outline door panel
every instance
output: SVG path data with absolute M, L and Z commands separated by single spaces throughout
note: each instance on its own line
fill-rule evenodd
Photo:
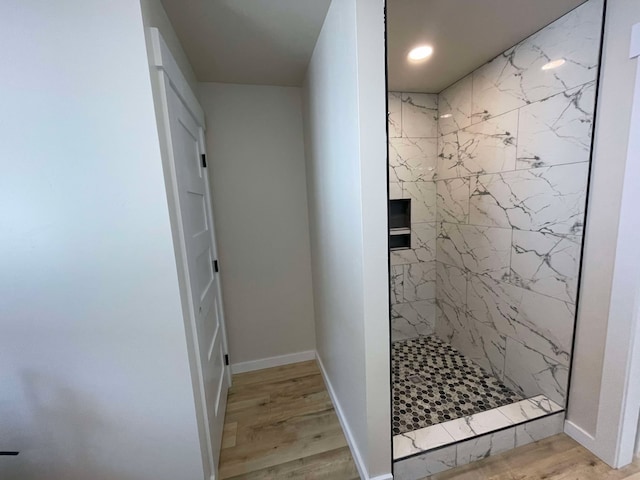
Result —
M 191 303 L 190 307 L 196 339 L 197 356 L 200 365 L 202 398 L 208 441 L 211 453 L 210 468 L 214 475 L 217 469 L 223 427 L 226 399 L 230 376 L 225 365 L 226 342 L 224 335 L 223 313 L 219 275 L 212 266 L 216 256 L 208 177 L 200 156 L 204 153 L 203 128 L 199 125 L 167 81 L 167 101 L 175 176 L 181 224 L 181 234 L 186 255 L 186 273 Z

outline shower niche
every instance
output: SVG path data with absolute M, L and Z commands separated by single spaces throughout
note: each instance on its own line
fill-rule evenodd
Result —
M 411 199 L 394 199 L 389 201 L 389 247 L 391 251 L 411 249 Z
M 391 336 L 392 346 L 392 418 L 394 479 L 415 480 L 563 432 L 572 349 L 596 93 L 603 0 L 589 0 L 579 5 L 438 92 L 395 91 L 391 82 L 388 94 Z M 394 2 L 388 2 L 389 22 L 394 20 Z M 409 237 L 400 241 L 399 232 Z

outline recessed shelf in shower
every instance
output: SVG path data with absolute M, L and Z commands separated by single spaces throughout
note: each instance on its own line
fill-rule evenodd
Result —
M 390 200 L 389 205 L 389 246 L 390 250 L 398 250 L 411 248 L 411 199 L 399 199 L 397 200 Z

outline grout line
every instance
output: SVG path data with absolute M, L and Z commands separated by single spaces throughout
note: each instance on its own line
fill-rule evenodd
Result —
M 506 173 L 527 172 L 533 170 L 538 170 L 554 168 L 572 165 L 589 164 L 591 160 L 585 160 L 583 161 L 577 161 L 558 164 L 541 166 L 540 167 L 524 168 L 520 169 L 516 168 L 507 170 L 502 170 L 494 172 L 474 172 L 467 175 L 458 176 L 442 178 L 436 178 L 435 181 L 449 180 L 460 179 L 465 179 L 475 177 L 494 175 L 500 175 Z
M 554 97 L 570 91 L 579 89 L 593 83 L 596 87 L 597 78 L 593 79 L 569 88 L 567 88 L 559 92 L 543 98 L 500 113 L 495 115 L 492 115 L 486 119 L 479 122 L 473 123 L 473 122 L 466 126 L 445 134 L 448 135 L 495 118 L 517 110 L 541 103 Z M 473 77 L 471 80 L 471 96 L 470 115 L 469 119 L 470 123 L 473 115 Z M 471 76 L 482 67 L 481 67 L 466 75 L 442 91 L 437 94 L 439 95 L 450 87 L 461 81 L 468 76 Z

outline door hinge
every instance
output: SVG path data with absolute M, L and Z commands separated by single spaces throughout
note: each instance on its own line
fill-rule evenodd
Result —
M 217 260 L 213 260 L 213 268 L 215 273 L 219 272 L 219 267 L 218 262 Z
M 225 354 L 224 357 L 224 361 L 226 366 L 230 365 L 229 364 L 229 358 L 228 354 Z
M 206 168 L 207 166 L 206 160 L 206 156 L 203 152 L 203 154 L 201 154 L 201 161 L 202 167 Z

